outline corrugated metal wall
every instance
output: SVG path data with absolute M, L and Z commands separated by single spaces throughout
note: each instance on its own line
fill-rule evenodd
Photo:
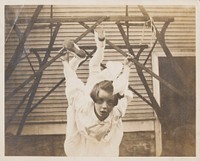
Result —
M 173 52 L 195 52 L 195 8 L 191 6 L 144 6 L 151 17 L 152 16 L 171 16 L 175 18 L 175 21 L 170 24 L 166 33 L 166 42 L 169 48 Z M 26 122 L 27 123 L 66 123 L 66 114 L 67 102 L 64 91 L 64 82 L 30 114 Z M 91 16 L 126 16 L 126 6 L 52 6 L 44 6 L 38 18 L 58 18 L 82 16 L 86 17 Z M 33 104 L 35 103 L 63 78 L 62 64 L 59 59 L 45 70 L 34 98 Z M 26 50 L 34 70 L 38 70 L 39 65 L 36 56 L 28 50 L 31 48 L 47 48 L 50 40 L 51 32 L 51 28 L 44 28 L 42 29 L 32 29 L 30 34 L 25 44 Z M 10 79 L 6 82 L 5 91 L 5 96 L 11 92 L 34 73 L 24 54 L 24 57 L 17 66 Z M 154 114 L 152 108 L 139 98 L 135 96 L 129 106 L 124 120 L 149 120 L 154 119 Z M 66 39 L 74 40 L 83 33 L 86 29 L 78 23 L 74 23 L 63 23 L 62 24 L 53 47 L 62 47 L 62 42 Z M 136 45 L 140 44 L 143 38 L 142 44 L 150 45 L 151 41 L 153 42 L 152 34 L 149 28 L 143 29 L 143 26 L 131 26 L 129 29 L 129 37 L 131 45 Z M 5 39 L 7 40 L 5 46 L 5 69 L 9 61 L 15 51 L 19 41 L 15 31 L 13 30 L 11 25 L 5 22 Z M 7 20 L 14 20 L 16 17 L 29 19 L 35 10 L 36 6 L 6 6 L 5 9 L 6 13 L 5 15 Z M 31 81 L 14 96 L 10 100 L 5 102 L 5 117 L 8 119 L 25 94 L 32 85 L 33 81 Z M 103 25 L 106 31 L 106 38 L 116 45 L 125 45 L 118 28 L 114 22 L 102 22 Z M 131 70 L 130 79 L 130 85 L 147 99 L 149 99 L 141 81 L 137 74 L 134 65 Z M 104 63 L 109 60 L 123 61 L 123 56 L 119 53 L 118 53 L 113 49 L 105 49 L 105 59 Z M 90 33 L 77 43 L 82 46 L 94 46 L 94 37 L 92 33 Z M 88 61 L 78 69 L 78 76 L 85 82 L 88 75 Z M 128 14 L 132 16 L 142 16 L 142 15 L 137 6 L 128 6 Z M 22 116 L 27 103 L 27 99 L 21 108 L 12 122 L 14 123 L 18 123 Z M 151 48 L 148 48 L 142 53 L 139 62 L 143 64 Z M 18 24 L 18 27 L 23 34 L 29 22 L 26 23 Z M 152 77 L 148 74 L 144 74 L 152 90 Z M 154 52 L 162 51 L 162 49 L 158 43 L 155 48 Z M 159 30 L 162 28 L 163 23 L 159 22 L 155 22 L 155 23 Z M 146 65 L 150 70 L 152 66 L 151 60 L 150 58 Z M 39 55 L 43 58 L 46 52 L 39 52 Z M 90 26 L 96 22 L 85 22 Z M 57 53 L 52 51 L 51 56 L 54 57 Z M 51 16 L 51 9 L 53 9 L 53 13 Z M 136 52 L 139 49 L 132 49 Z M 35 24 L 36 26 L 40 24 Z

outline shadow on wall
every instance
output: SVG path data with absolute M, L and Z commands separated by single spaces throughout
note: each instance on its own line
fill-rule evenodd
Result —
M 196 154 L 195 149 L 196 144 L 195 143 L 195 126 L 190 124 L 187 124 L 185 125 L 177 127 L 170 135 L 170 132 L 163 135 L 163 151 L 162 156 L 195 156 Z

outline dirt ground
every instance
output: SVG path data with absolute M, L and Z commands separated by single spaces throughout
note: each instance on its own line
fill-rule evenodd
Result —
M 64 150 L 63 146 L 65 137 L 64 135 L 27 136 L 22 136 L 18 138 L 14 136 L 10 135 L 6 136 L 5 143 L 5 156 L 65 156 Z M 155 156 L 155 137 L 154 132 L 137 132 L 133 133 L 125 133 L 120 146 L 120 157 L 142 156 Z M 173 137 L 169 137 L 167 134 L 167 137 L 163 136 L 163 149 L 162 156 L 195 156 L 195 136 L 192 135 L 192 126 L 186 127 L 185 126 L 177 129 L 174 133 Z M 189 134 L 186 130 L 186 128 L 190 130 Z
M 10 135 L 6 137 L 5 142 L 5 155 L 8 156 L 65 156 L 63 145 L 65 137 L 64 135 L 46 136 L 22 136 L 17 139 L 16 137 Z M 120 156 L 154 156 L 155 154 L 154 136 L 153 132 L 141 132 L 139 133 L 124 133 L 124 135 L 120 148 Z

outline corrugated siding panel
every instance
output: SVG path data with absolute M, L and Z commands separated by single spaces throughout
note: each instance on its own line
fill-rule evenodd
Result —
M 174 6 L 144 6 L 151 16 L 173 16 L 176 20 L 169 25 L 166 34 L 166 42 L 169 48 L 172 52 L 181 51 L 195 51 L 195 11 L 194 7 Z M 63 83 L 30 114 L 27 120 L 27 123 L 43 123 L 66 122 L 66 114 L 67 102 L 64 91 L 65 88 Z M 124 16 L 126 12 L 126 6 L 53 6 L 53 18 L 84 16 Z M 63 76 L 62 65 L 59 59 L 45 70 L 36 93 L 33 103 L 35 103 L 51 89 Z M 33 67 L 36 72 L 39 67 L 38 61 L 35 55 L 29 52 L 29 48 L 47 48 L 50 39 L 51 31 L 48 27 L 44 29 L 36 29 L 32 30 L 26 42 L 25 46 Z M 34 72 L 30 66 L 27 59 L 24 57 L 18 65 L 10 78 L 6 83 L 5 90 L 6 95 L 12 91 L 29 77 Z M 129 106 L 124 120 L 137 119 L 150 119 L 154 118 L 153 109 L 139 98 L 135 96 Z M 86 29 L 77 23 L 62 23 L 61 27 L 55 41 L 54 47 L 61 47 L 63 40 L 68 39 L 74 40 L 86 30 Z M 16 49 L 19 41 L 14 30 L 11 29 L 11 25 L 5 23 L 5 38 L 9 37 L 5 46 L 5 68 Z M 146 28 L 143 36 L 143 27 L 138 27 L 130 27 L 129 36 L 131 44 L 140 44 L 143 38 L 143 44 L 148 44 L 152 41 L 150 29 Z M 36 6 L 30 6 L 19 7 L 21 6 L 7 6 L 6 9 L 6 17 L 11 20 L 17 16 L 20 18 L 30 18 L 35 10 Z M 31 81 L 12 98 L 8 101 L 5 102 L 5 116 L 8 118 L 22 99 L 25 94 L 32 85 L 33 81 Z M 113 43 L 117 45 L 124 45 L 124 42 L 117 27 L 114 22 L 102 22 L 106 31 L 106 37 Z M 147 94 L 138 76 L 134 67 L 132 67 L 130 78 L 130 85 L 147 99 L 149 99 Z M 124 57 L 112 49 L 106 49 L 104 63 L 108 60 L 122 61 Z M 90 33 L 77 44 L 81 46 L 94 46 L 94 35 Z M 85 82 L 88 75 L 88 62 L 87 62 L 78 69 L 78 76 Z M 38 18 L 49 18 L 50 16 L 51 6 L 44 6 Z M 136 6 L 129 6 L 129 15 L 136 16 L 142 16 L 142 14 Z M 16 117 L 13 122 L 18 123 L 23 114 L 24 108 L 27 103 L 27 99 L 23 106 L 19 110 Z M 141 55 L 140 62 L 144 62 L 151 48 L 147 48 Z M 148 83 L 152 90 L 152 78 L 148 73 L 144 73 Z M 28 23 L 17 25 L 23 34 Z M 155 22 L 155 23 L 159 30 L 162 28 L 163 23 Z M 151 60 L 150 58 L 146 65 L 150 70 L 152 66 Z M 154 51 L 162 51 L 158 43 Z M 40 56 L 43 58 L 46 52 L 39 52 Z M 57 52 L 52 52 L 51 57 L 55 56 Z M 13 13 L 9 12 L 7 8 L 11 8 Z M 86 23 L 91 26 L 95 23 Z M 20 14 L 17 14 L 20 9 Z

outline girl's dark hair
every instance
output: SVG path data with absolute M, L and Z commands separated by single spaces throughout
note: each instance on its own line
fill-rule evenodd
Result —
M 112 82 L 113 84 L 113 81 L 105 80 L 100 82 L 96 84 L 95 84 L 90 94 L 90 95 L 92 99 L 95 103 L 97 102 L 99 98 L 98 95 L 98 91 L 101 89 L 107 92 L 112 95 L 113 95 L 114 88 Z M 116 93 L 114 96 L 114 105 L 115 107 L 118 103 L 118 96 Z

